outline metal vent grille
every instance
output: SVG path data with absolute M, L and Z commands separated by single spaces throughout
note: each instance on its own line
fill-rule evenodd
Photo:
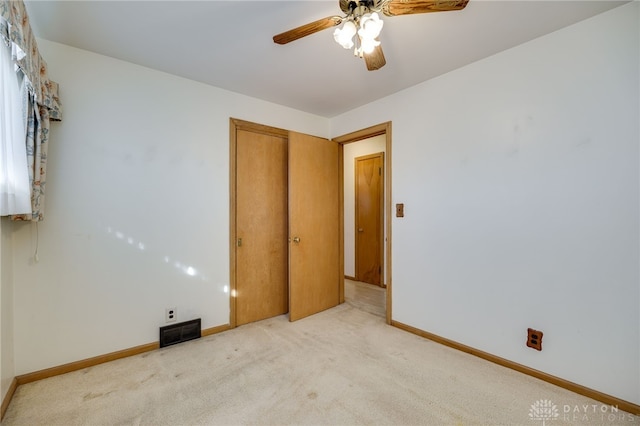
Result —
M 196 339 L 201 337 L 201 318 L 193 320 L 161 327 L 159 331 L 160 348 L 172 345 L 186 341 Z

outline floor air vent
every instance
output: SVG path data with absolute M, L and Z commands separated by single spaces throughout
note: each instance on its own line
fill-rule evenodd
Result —
M 160 328 L 160 348 L 191 340 L 196 339 L 201 337 L 201 318 L 193 320 L 161 327 Z

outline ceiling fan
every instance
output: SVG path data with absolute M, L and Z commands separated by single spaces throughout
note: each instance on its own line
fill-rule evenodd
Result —
M 334 39 L 346 49 L 354 48 L 354 55 L 364 59 L 368 70 L 377 70 L 384 66 L 386 62 L 378 37 L 382 28 L 383 23 L 378 14 L 380 12 L 387 16 L 394 16 L 434 12 L 451 11 L 464 9 L 469 0 L 339 0 L 340 9 L 347 15 L 343 16 L 331 16 L 295 28 L 272 37 L 276 44 L 285 44 L 326 29 L 344 24 L 342 28 L 337 28 L 334 32 Z

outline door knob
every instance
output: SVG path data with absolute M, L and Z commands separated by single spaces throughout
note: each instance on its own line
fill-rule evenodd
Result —
M 300 242 L 300 238 L 298 237 L 294 237 L 293 240 L 294 243 L 298 243 Z
M 359 228 L 358 231 L 359 232 L 363 232 L 364 231 L 363 228 Z

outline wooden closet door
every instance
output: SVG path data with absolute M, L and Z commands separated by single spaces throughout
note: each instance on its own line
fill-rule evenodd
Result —
M 290 303 L 289 310 L 290 322 L 335 306 L 339 305 L 341 271 L 340 260 L 339 148 L 337 143 L 322 138 L 291 132 L 289 136 L 289 232 L 290 240 L 289 285 Z
M 235 310 L 236 326 L 283 314 L 288 311 L 288 258 L 287 137 L 265 134 L 239 129 L 236 134 L 236 244 L 235 251 L 236 295 Z

